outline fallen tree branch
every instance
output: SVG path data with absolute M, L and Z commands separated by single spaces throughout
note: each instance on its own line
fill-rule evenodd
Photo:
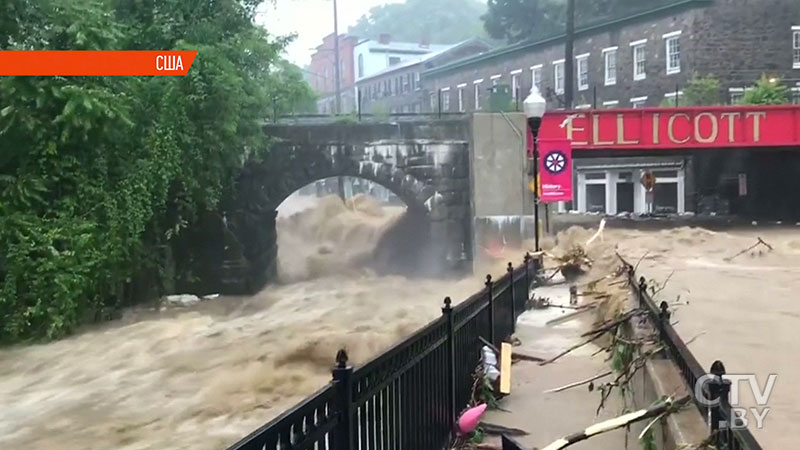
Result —
M 601 334 L 608 331 L 614 329 L 627 321 L 634 316 L 646 313 L 647 312 L 639 308 L 632 310 L 625 313 L 617 319 L 610 322 L 607 322 L 596 328 L 582 334 L 581 337 L 584 337 L 596 334 Z
M 515 357 L 517 360 L 528 361 L 536 362 L 540 362 L 547 361 L 543 358 L 539 357 L 517 352 L 512 352 L 512 361 Z
M 638 422 L 662 415 L 668 415 L 678 411 L 691 400 L 691 396 L 687 395 L 677 399 L 667 398 L 661 403 L 654 406 L 617 417 L 591 426 L 580 432 L 560 438 L 544 448 L 543 450 L 560 450 L 568 447 L 574 444 L 613 430 L 626 427 L 634 423 Z
M 481 422 L 479 426 L 484 432 L 485 434 L 494 435 L 502 435 L 504 434 L 510 436 L 526 436 L 530 434 L 526 431 L 521 429 L 507 427 L 500 425 L 485 422 Z
M 598 339 L 604 334 L 599 333 L 587 340 L 573 346 L 562 352 L 556 356 L 548 360 L 539 363 L 541 366 L 553 363 L 554 362 L 569 353 L 590 343 Z
M 655 299 L 656 295 L 665 289 L 668 283 L 674 274 L 676 272 L 673 270 L 661 285 L 660 285 L 657 290 L 656 287 L 651 287 L 651 299 Z
M 758 236 L 756 244 L 753 245 L 728 258 L 723 259 L 728 262 L 732 261 L 733 259 L 754 249 L 761 245 L 766 246 L 770 251 L 774 250 L 772 246 L 764 241 Z
M 633 269 L 633 272 L 636 273 L 641 262 L 649 255 L 650 251 L 646 251 L 642 257 L 640 257 Z
M 603 219 L 602 219 L 599 225 L 597 232 L 588 240 L 584 246 L 584 248 L 588 248 L 591 243 L 600 236 L 602 241 L 602 234 L 604 230 L 606 222 L 605 218 Z
M 583 385 L 599 379 L 613 374 L 613 371 L 608 371 L 596 375 L 587 379 L 572 383 L 556 388 L 544 391 L 544 393 L 554 393 L 559 392 Z

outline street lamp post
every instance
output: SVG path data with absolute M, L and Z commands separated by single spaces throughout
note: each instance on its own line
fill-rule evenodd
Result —
M 523 107 L 533 138 L 533 166 L 532 171 L 534 179 L 534 210 L 535 232 L 535 250 L 537 253 L 540 249 L 539 240 L 540 229 L 539 231 L 539 189 L 538 158 L 538 137 L 543 115 L 545 114 L 546 108 L 546 101 L 542 96 L 534 83 L 531 89 L 529 96 L 524 100 Z

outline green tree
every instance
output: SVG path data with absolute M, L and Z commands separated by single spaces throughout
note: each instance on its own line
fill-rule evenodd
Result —
M 779 81 L 781 80 L 768 78 L 764 74 L 756 83 L 754 88 L 746 91 L 742 103 L 748 105 L 776 105 L 789 103 L 788 88 Z
M 376 39 L 383 33 L 390 33 L 394 41 L 418 42 L 425 38 L 430 39 L 431 44 L 454 44 L 475 37 L 486 37 L 480 17 L 486 10 L 486 6 L 477 0 L 407 0 L 403 3 L 393 3 L 374 7 L 355 24 L 348 32 L 361 38 Z
M 166 286 L 172 251 L 196 248 L 184 237 L 198 225 L 201 215 L 215 211 L 221 199 L 230 191 L 242 160 L 256 149 L 266 148 L 261 125 L 273 108 L 272 97 L 280 95 L 282 107 L 305 99 L 307 86 L 290 69 L 270 70 L 283 64 L 277 57 L 288 40 L 271 37 L 253 24 L 257 0 L 36 0 L 13 0 L 0 8 L 13 16 L 0 18 L 0 45 L 12 49 L 91 50 L 140 49 L 191 49 L 200 51 L 186 77 L 0 77 L 0 219 L 0 342 L 31 338 L 52 338 L 64 335 L 100 312 L 131 300 L 130 283 L 144 273 L 155 273 L 157 284 Z
M 695 74 L 684 90 L 684 94 L 681 103 L 685 106 L 693 106 L 718 105 L 722 103 L 720 93 L 722 88 L 720 82 L 716 77 L 710 76 L 701 77 Z

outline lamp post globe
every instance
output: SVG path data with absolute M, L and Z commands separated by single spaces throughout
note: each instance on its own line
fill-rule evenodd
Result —
M 534 195 L 534 209 L 535 249 L 536 253 L 540 250 L 539 243 L 540 230 L 539 217 L 539 191 L 538 162 L 538 137 L 539 131 L 543 117 L 546 111 L 546 101 L 540 93 L 537 87 L 533 85 L 529 95 L 523 103 L 523 110 L 526 116 L 533 138 L 533 158 L 531 162 L 531 172 L 535 184 Z
M 523 110 L 534 135 L 534 136 L 538 135 L 538 129 L 541 123 L 541 120 L 546 111 L 546 101 L 537 88 L 534 84 L 528 96 L 523 103 Z

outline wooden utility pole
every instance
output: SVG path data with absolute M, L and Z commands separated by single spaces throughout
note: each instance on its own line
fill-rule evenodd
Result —
M 565 55 L 564 72 L 564 79 L 565 83 L 564 90 L 564 104 L 566 109 L 572 109 L 574 102 L 575 68 L 574 51 L 574 38 L 575 4 L 575 0 L 567 0 L 566 21 Z

